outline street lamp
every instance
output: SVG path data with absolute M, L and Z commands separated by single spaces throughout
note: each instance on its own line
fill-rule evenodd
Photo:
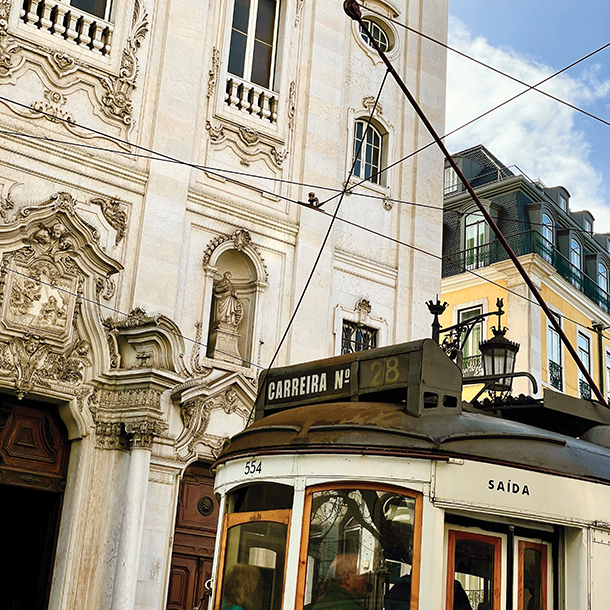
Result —
M 512 384 L 512 375 L 514 371 L 516 354 L 519 351 L 520 345 L 507 339 L 505 336 L 507 328 L 498 328 L 492 327 L 493 337 L 479 344 L 479 348 L 482 355 L 483 367 L 483 372 L 485 377 L 497 377 L 497 379 L 488 384 L 487 390 L 497 392 L 505 392 L 510 391 Z M 498 377 L 506 374 L 510 377 Z

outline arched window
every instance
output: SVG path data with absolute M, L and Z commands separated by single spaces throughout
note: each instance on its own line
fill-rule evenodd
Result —
M 354 142 L 353 152 L 354 160 L 354 176 L 367 180 L 376 184 L 382 184 L 383 182 L 380 172 L 382 168 L 384 139 L 381 133 L 374 125 L 368 124 L 367 128 L 368 119 L 360 119 L 355 121 Z
M 543 239 L 542 250 L 542 257 L 549 262 L 552 262 L 552 255 L 554 242 L 553 235 L 553 223 L 550 215 L 544 213 L 542 216 L 542 235 Z

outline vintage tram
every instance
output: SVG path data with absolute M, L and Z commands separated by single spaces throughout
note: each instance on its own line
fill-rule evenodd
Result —
M 545 399 L 486 412 L 461 401 L 462 373 L 434 341 L 429 339 L 270 370 L 261 380 L 255 422 L 232 439 L 215 464 L 215 488 L 221 509 L 210 610 L 601 610 L 610 607 L 610 412 L 600 405 L 545 391 Z

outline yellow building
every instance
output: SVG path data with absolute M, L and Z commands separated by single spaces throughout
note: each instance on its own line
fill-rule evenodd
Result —
M 454 159 L 501 230 L 552 311 L 558 315 L 562 328 L 604 396 L 610 395 L 610 333 L 603 330 L 610 326 L 608 282 L 610 265 L 610 235 L 594 233 L 594 217 L 588 211 L 570 212 L 568 191 L 560 186 L 549 188 L 504 165 L 481 145 L 455 154 Z M 520 344 L 515 370 L 530 372 L 539 384 L 538 396 L 547 388 L 583 398 L 591 397 L 591 390 L 558 335 L 470 197 L 458 180 L 453 169 L 447 166 L 445 172 L 442 300 L 449 304 L 440 321 L 444 328 L 496 309 L 497 298 L 503 298 L 505 315 L 501 323 L 508 328 L 507 338 Z M 497 324 L 497 317 L 491 316 L 476 326 L 464 345 L 463 358 L 464 377 L 482 375 L 479 341 L 492 336 L 491 327 Z M 523 377 L 514 381 L 513 394 L 534 395 L 530 382 Z M 481 386 L 466 387 L 465 399 L 472 398 Z

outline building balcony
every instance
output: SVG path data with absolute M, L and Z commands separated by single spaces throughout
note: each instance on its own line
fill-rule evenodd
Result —
M 483 370 L 482 357 L 481 353 L 473 356 L 463 358 L 462 369 L 463 377 L 478 377 L 483 375 Z
M 610 311 L 610 294 L 602 289 L 595 280 L 573 265 L 569 260 L 547 241 L 542 236 L 538 231 L 532 230 L 510 236 L 505 236 L 511 247 L 517 256 L 528 254 L 537 254 L 554 267 L 559 274 L 606 312 Z M 453 276 L 471 270 L 482 268 L 498 262 L 508 260 L 508 256 L 498 240 L 476 247 L 443 255 L 442 272 L 442 278 Z
M 583 379 L 579 379 L 579 395 L 581 399 L 587 400 L 591 400 L 592 396 L 591 388 L 587 382 Z

